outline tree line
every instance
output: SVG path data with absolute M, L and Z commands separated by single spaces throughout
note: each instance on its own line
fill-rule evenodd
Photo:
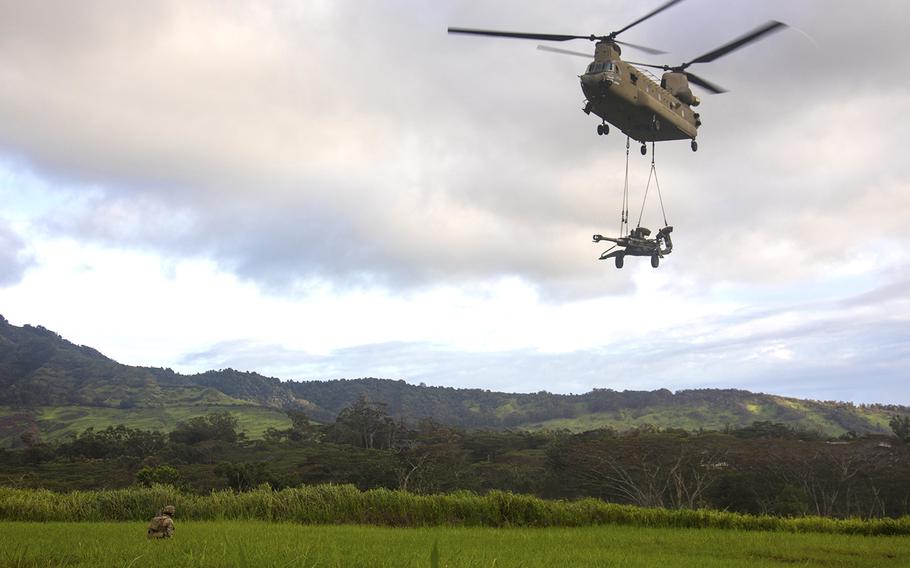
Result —
M 469 490 L 481 493 L 497 490 L 566 499 L 596 497 L 609 502 L 675 509 L 713 509 L 783 516 L 820 515 L 830 517 L 895 517 L 910 514 L 910 417 L 895 414 L 891 421 L 892 436 L 847 434 L 835 440 L 775 422 L 755 422 L 749 426 L 718 431 L 690 431 L 643 426 L 627 432 L 603 429 L 577 434 L 566 431 L 512 431 L 468 430 L 427 419 L 412 423 L 394 419 L 385 405 L 360 398 L 337 414 L 335 421 L 317 425 L 301 411 L 289 411 L 291 425 L 285 429 L 269 429 L 262 440 L 248 440 L 230 413 L 215 413 L 181 422 L 169 434 L 120 426 L 86 431 L 54 444 L 25 435 L 25 449 L 0 451 L 0 484 L 61 490 L 165 483 L 201 493 L 223 488 L 245 491 L 266 485 L 276 489 L 323 483 L 349 483 L 363 489 L 385 488 L 427 494 Z

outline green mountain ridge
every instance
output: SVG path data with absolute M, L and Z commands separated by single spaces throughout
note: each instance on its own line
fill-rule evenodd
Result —
M 427 417 L 441 423 L 468 428 L 564 429 L 579 431 L 606 427 L 622 430 L 646 426 L 694 430 L 744 426 L 756 421 L 778 422 L 835 436 L 848 432 L 886 434 L 891 414 L 910 414 L 908 407 L 889 405 L 856 405 L 851 403 L 811 401 L 731 389 L 620 391 L 599 388 L 585 394 L 510 393 L 408 384 L 401 380 L 369 378 L 316 381 L 283 381 L 256 373 L 225 369 L 186 376 L 164 368 L 127 366 L 116 362 L 90 347 L 74 344 L 42 326 L 13 326 L 0 315 L 0 446 L 15 445 L 25 431 L 52 439 L 92 426 L 100 428 L 119 423 L 137 427 L 170 430 L 176 422 L 217 410 L 227 410 L 237 415 L 249 436 L 260 435 L 268 427 L 280 428 L 289 423 L 283 411 L 302 410 L 315 420 L 327 422 L 360 397 L 385 404 L 387 413 L 412 423 Z

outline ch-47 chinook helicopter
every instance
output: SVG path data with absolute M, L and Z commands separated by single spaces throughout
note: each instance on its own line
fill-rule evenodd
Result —
M 620 44 L 652 54 L 665 53 L 648 47 L 617 41 L 618 35 L 654 16 L 682 0 L 671 0 L 630 24 L 607 35 L 565 35 L 484 30 L 453 27 L 447 29 L 451 33 L 562 42 L 575 39 L 583 39 L 596 42 L 594 58 L 580 78 L 586 101 L 583 110 L 587 115 L 593 113 L 603 120 L 597 127 L 598 135 L 609 133 L 609 122 L 631 138 L 640 142 L 642 155 L 646 153 L 646 142 L 690 139 L 692 151 L 696 151 L 698 147 L 696 140 L 698 128 L 701 124 L 700 115 L 691 109 L 701 102 L 690 90 L 690 83 L 697 85 L 712 93 L 721 93 L 725 90 L 686 70 L 690 65 L 713 61 L 786 26 L 782 22 L 771 21 L 740 37 L 685 63 L 675 66 L 628 62 L 621 59 Z M 665 71 L 659 84 L 636 66 L 654 67 Z M 543 46 L 538 47 L 544 50 L 592 58 L 590 54 Z

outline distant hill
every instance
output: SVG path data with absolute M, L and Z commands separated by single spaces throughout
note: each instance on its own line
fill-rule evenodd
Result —
M 277 408 L 307 408 L 307 402 L 295 400 L 293 394 L 279 379 L 229 369 L 192 375 L 181 375 L 169 369 L 126 366 L 106 357 L 93 348 L 74 344 L 42 326 L 13 326 L 0 315 L 0 404 L 21 407 L 75 405 L 122 408 L 151 407 L 179 404 L 238 405 L 249 404 Z
M 755 421 L 773 421 L 837 436 L 849 430 L 860 434 L 888 432 L 888 420 L 893 413 L 910 414 L 908 407 L 801 400 L 739 390 L 621 391 L 602 389 L 579 395 L 560 395 L 548 393 L 516 394 L 446 387 L 417 386 L 405 382 L 373 378 L 294 382 L 228 369 L 184 376 L 169 369 L 125 366 L 88 347 L 74 344 L 42 326 L 13 326 L 0 315 L 0 447 L 14 444 L 25 430 L 52 438 L 93 425 L 100 427 L 120 423 L 146 428 L 170 429 L 177 421 L 218 409 L 228 409 L 241 417 L 241 424 L 252 435 L 288 423 L 282 410 L 302 410 L 317 421 L 331 421 L 338 412 L 362 396 L 387 405 L 388 413 L 413 423 L 423 418 L 467 428 L 563 428 L 577 431 L 605 427 L 622 430 L 649 424 L 659 428 L 714 429 L 748 425 Z

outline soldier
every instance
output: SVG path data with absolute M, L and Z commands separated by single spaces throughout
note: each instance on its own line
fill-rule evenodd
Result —
M 147 536 L 150 539 L 155 539 L 168 538 L 172 537 L 175 530 L 174 523 L 172 518 L 175 513 L 175 506 L 169 505 L 163 508 L 161 512 L 152 519 L 148 527 Z

